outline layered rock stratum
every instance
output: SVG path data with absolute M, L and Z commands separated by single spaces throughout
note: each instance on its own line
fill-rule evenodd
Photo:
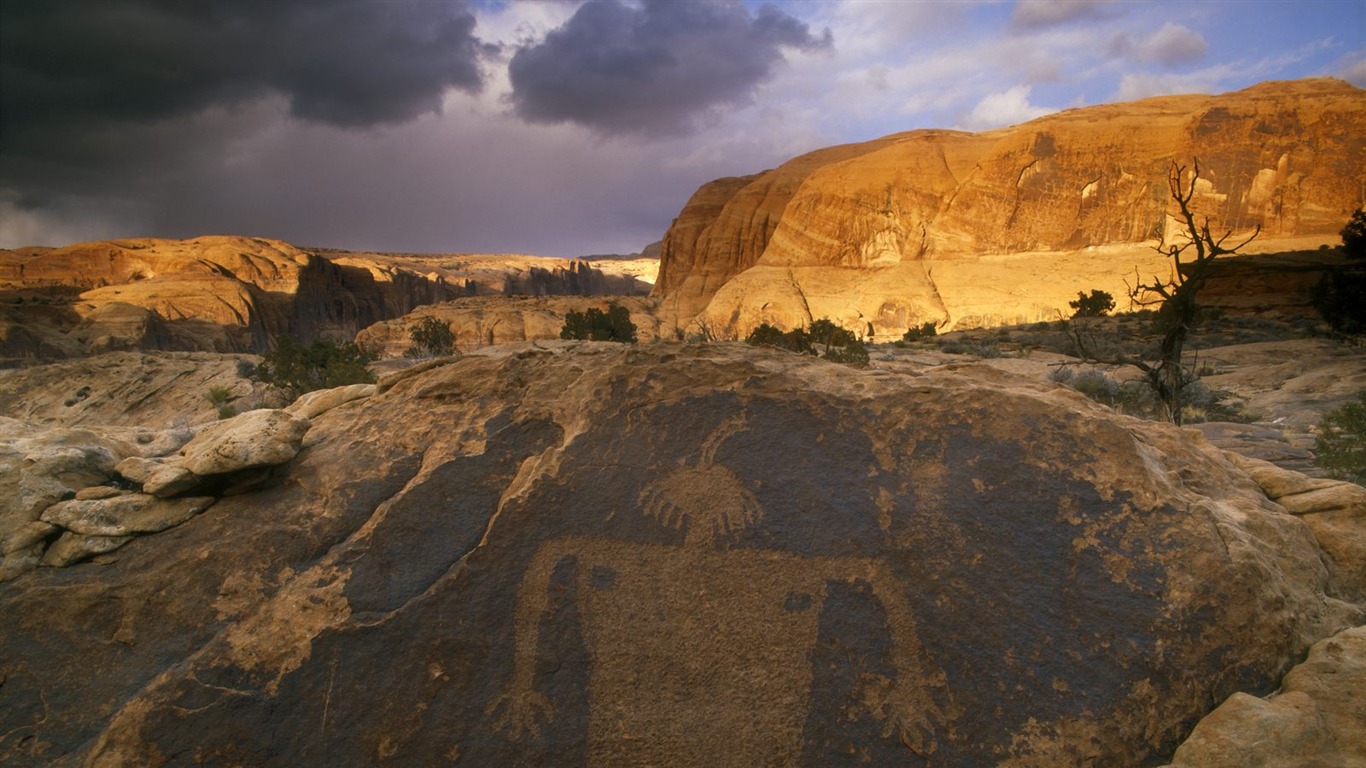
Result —
M 91 560 L 30 569 L 0 588 L 0 760 L 12 765 L 431 765 L 833 765 L 853 760 L 877 765 L 1136 766 L 1169 760 L 1199 718 L 1235 694 L 1269 695 L 1314 644 L 1362 621 L 1361 562 L 1339 562 L 1289 508 L 1328 485 L 1232 458 L 1189 430 L 1122 417 L 1064 388 L 984 364 L 847 366 L 737 345 L 548 343 L 499 346 L 411 367 L 368 390 L 321 393 L 268 420 L 308 419 L 301 452 L 239 493 L 208 485 L 214 502 L 164 530 L 137 535 Z M 1334 708 L 1332 755 L 1360 753 L 1359 730 Z M 78 498 L 105 495 L 96 473 L 60 478 Z M 194 441 L 182 441 L 165 463 L 186 465 Z M 1359 526 L 1364 509 L 1348 508 L 1336 521 Z M 60 508 L 49 520 L 74 524 L 79 510 Z
M 1122 297 L 1136 276 L 1168 275 L 1171 264 L 1151 247 L 1179 235 L 1166 179 L 1173 163 L 1200 165 L 1201 179 L 1192 207 L 1216 232 L 1261 233 L 1246 252 L 1274 252 L 1337 243 L 1336 234 L 1362 202 L 1366 163 L 1366 92 L 1338 80 L 1316 79 L 1262 84 L 1230 94 L 1175 96 L 1069 110 L 1008 128 L 978 134 L 940 130 L 911 131 L 860 144 L 821 149 L 757 175 L 717 180 L 701 187 L 679 214 L 663 241 L 660 274 L 654 293 L 671 315 L 740 336 L 762 321 L 793 328 L 825 315 L 849 328 L 892 339 L 925 321 L 943 329 L 1056 319 L 1079 290 L 1102 289 Z

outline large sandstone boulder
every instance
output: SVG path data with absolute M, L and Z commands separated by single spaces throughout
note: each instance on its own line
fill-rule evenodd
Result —
M 1366 92 L 1339 80 L 1318 79 L 1260 85 L 1225 95 L 1172 96 L 1064 111 L 1012 127 L 979 134 L 937 130 L 912 131 L 865 143 L 816 151 L 756 176 L 718 180 L 700 188 L 666 233 L 655 296 L 680 316 L 742 335 L 762 321 L 793 325 L 827 315 L 853 330 L 871 328 L 878 338 L 898 337 L 908 328 L 930 321 L 946 327 L 1057 319 L 1079 290 L 1102 289 L 1121 297 L 1135 274 L 1165 276 L 1171 267 L 1149 246 L 1178 232 L 1166 184 L 1171 162 L 1199 159 L 1203 175 L 1192 206 L 1219 231 L 1262 232 L 1252 248 L 1279 251 L 1337 242 L 1337 232 L 1361 203 L 1359 179 L 1366 162 Z
M 1075 394 L 983 366 L 861 371 L 793 355 L 726 345 L 549 344 L 493 349 L 403 373 L 363 400 L 319 414 L 288 475 L 251 494 L 227 497 L 174 529 L 123 544 L 114 562 L 31 571 L 0 590 L 5 705 L 0 712 L 0 760 L 13 765 L 563 765 L 876 765 L 1139 766 L 1170 755 L 1196 720 L 1238 691 L 1266 695 L 1315 641 L 1362 621 L 1361 609 L 1326 596 L 1329 575 L 1309 527 L 1269 500 L 1259 485 L 1192 432 L 1117 416 Z
M 201 477 L 229 473 L 256 467 L 276 465 L 289 461 L 299 452 L 311 422 L 283 410 L 259 409 L 204 427 L 179 452 L 173 463 Z

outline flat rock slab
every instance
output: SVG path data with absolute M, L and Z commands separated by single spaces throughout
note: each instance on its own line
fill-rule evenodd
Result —
M 177 464 L 173 464 L 161 459 L 151 459 L 140 457 L 129 457 L 116 466 L 117 473 L 126 479 L 140 485 L 146 493 L 159 497 L 167 498 L 189 490 L 200 484 L 201 477 Z
M 89 535 L 68 532 L 64 533 L 46 550 L 39 563 L 44 566 L 63 567 L 75 564 L 97 555 L 108 553 L 123 546 L 133 539 L 132 535 L 111 536 Z
M 164 500 L 146 494 L 130 493 L 102 499 L 76 499 L 56 504 L 43 513 L 41 520 L 61 527 L 78 534 L 107 537 L 154 533 L 179 525 L 212 505 L 217 499 L 207 497 Z

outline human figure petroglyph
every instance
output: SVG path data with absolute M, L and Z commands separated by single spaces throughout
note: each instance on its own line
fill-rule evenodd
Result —
M 922 666 L 915 620 L 900 583 L 883 562 L 873 558 L 808 556 L 782 550 L 731 547 L 732 542 L 764 516 L 757 498 L 730 469 L 714 461 L 721 441 L 743 428 L 728 422 L 704 445 L 696 464 L 682 466 L 639 494 L 642 513 L 684 533 L 682 546 L 567 536 L 542 544 L 523 576 L 516 612 L 514 671 L 506 692 L 487 707 L 499 730 L 514 739 L 537 738 L 556 715 L 555 704 L 536 688 L 534 673 L 542 620 L 552 608 L 550 586 L 555 569 L 572 562 L 573 593 L 590 662 L 587 747 L 590 765 L 668 764 L 685 755 L 690 764 L 734 765 L 791 764 L 802 754 L 804 725 L 811 705 L 812 651 L 833 584 L 865 584 L 885 613 L 895 675 L 865 694 L 864 707 L 883 723 L 883 736 L 899 738 L 908 748 L 926 754 L 934 750 L 932 733 L 944 716 L 932 693 L 942 682 Z M 730 735 L 714 739 L 716 727 L 724 722 Z

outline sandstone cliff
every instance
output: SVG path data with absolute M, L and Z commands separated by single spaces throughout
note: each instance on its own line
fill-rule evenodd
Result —
M 382 319 L 401 315 L 420 305 L 459 296 L 457 287 L 412 271 L 381 264 L 337 264 L 280 241 L 239 237 L 203 237 L 190 240 L 137 239 L 79 244 L 61 248 L 0 252 L 0 357 L 24 359 L 62 357 L 125 349 L 261 351 L 275 335 L 285 334 L 308 340 L 319 337 L 350 338 L 358 329 Z
M 255 476 L 254 489 L 187 506 L 168 528 L 104 543 L 92 561 L 32 569 L 0 588 L 0 760 L 10 765 L 554 765 L 832 765 L 856 756 L 872 765 L 1140 766 L 1171 755 L 1197 719 L 1236 692 L 1266 695 L 1314 643 L 1364 619 L 1355 592 L 1361 561 L 1338 563 L 1282 502 L 1323 491 L 1299 475 L 1238 464 L 1190 431 L 1121 417 L 1067 390 L 980 364 L 862 370 L 736 345 L 546 343 L 505 346 L 412 368 L 368 390 L 257 419 L 309 423 L 297 458 Z M 101 481 L 150 493 L 141 462 L 94 461 L 135 450 L 88 428 L 85 441 L 104 443 L 85 471 L 45 478 L 95 502 Z M 55 500 L 42 525 L 82 525 L 84 506 Z M 44 457 L 80 465 L 70 433 Z M 22 486 L 39 468 L 6 461 Z
M 601 256 L 568 259 L 518 254 L 413 254 L 322 250 L 318 253 L 337 263 L 380 264 L 407 270 L 463 287 L 465 295 L 475 296 L 644 295 L 649 293 L 658 273 L 659 255 Z
M 1165 274 L 1169 267 L 1149 247 L 1174 231 L 1166 180 L 1171 162 L 1199 158 L 1203 179 L 1194 207 L 1218 229 L 1263 232 L 1251 251 L 1271 251 L 1337 242 L 1336 232 L 1362 203 L 1366 168 L 1366 93 L 1338 80 L 1267 83 L 1231 94 L 1175 96 L 1065 111 L 1006 129 L 978 134 L 918 130 L 866 143 L 817 151 L 755 176 L 711 182 L 696 193 L 665 236 L 657 297 L 681 316 L 740 333 L 763 321 L 792 326 L 823 315 L 884 338 L 929 320 L 947 327 L 1054 318 L 1079 289 L 1102 288 L 1120 295 L 1135 272 Z

